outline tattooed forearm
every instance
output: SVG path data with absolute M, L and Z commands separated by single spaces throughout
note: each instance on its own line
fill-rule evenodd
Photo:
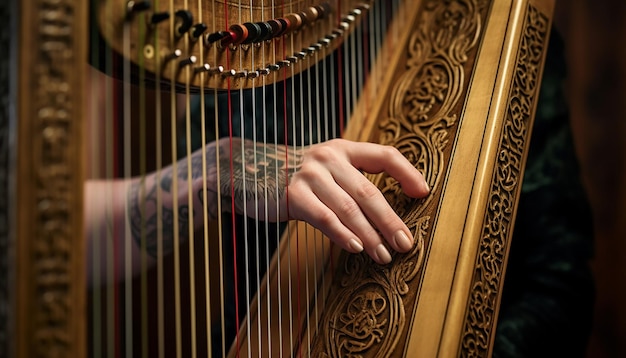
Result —
M 291 148 L 235 139 L 223 139 L 218 142 L 219 156 L 216 151 L 216 142 L 204 147 L 204 158 L 201 150 L 195 152 L 189 157 L 180 160 L 175 164 L 130 185 L 128 191 L 127 200 L 129 221 L 133 238 L 137 244 L 153 257 L 157 256 L 158 240 L 162 241 L 163 254 L 170 252 L 174 244 L 174 209 L 178 212 L 178 234 L 181 240 L 186 240 L 190 230 L 196 229 L 204 225 L 202 213 L 205 209 L 211 219 L 217 218 L 221 211 L 232 211 L 233 198 L 236 213 L 244 213 L 243 208 L 256 200 L 274 206 L 278 205 L 285 192 L 285 188 L 294 173 L 300 168 L 302 161 L 302 153 Z M 190 185 L 194 195 L 189 203 Z M 221 210 L 218 205 L 218 200 L 222 201 Z M 247 213 L 253 216 L 257 213 Z
M 232 156 L 225 156 L 220 158 L 221 169 L 220 174 L 220 187 L 222 195 L 229 197 L 234 196 L 236 204 L 241 205 L 245 201 L 257 200 L 266 198 L 269 202 L 276 202 L 281 199 L 284 194 L 284 190 L 292 176 L 300 168 L 302 160 L 301 154 L 289 147 L 270 145 L 263 143 L 254 143 L 250 141 L 245 141 L 242 146 L 238 140 L 236 144 L 232 146 Z M 220 143 L 220 152 L 229 152 L 229 143 Z
M 171 201 L 166 195 L 162 195 L 162 198 L 158 199 L 156 194 L 158 189 L 156 183 L 144 180 L 135 182 L 128 188 L 128 212 L 131 235 L 138 246 L 143 249 L 155 259 L 158 254 L 158 245 L 160 239 L 162 254 L 165 255 L 172 251 L 174 243 L 174 232 L 175 228 L 174 221 L 174 214 Z M 183 240 L 188 237 L 189 227 L 189 206 L 185 204 L 178 206 L 178 234 L 180 239 Z

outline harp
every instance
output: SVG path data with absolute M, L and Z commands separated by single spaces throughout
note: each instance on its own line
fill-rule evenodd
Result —
M 271 260 L 268 255 L 265 277 L 256 276 L 258 293 L 250 292 L 234 340 L 222 344 L 222 353 L 232 356 L 406 356 L 419 352 L 420 356 L 488 356 L 491 349 L 509 245 L 550 28 L 552 1 L 488 1 L 484 0 L 376 2 L 289 2 L 289 8 L 217 2 L 210 12 L 206 4 L 156 2 L 101 1 L 93 20 L 98 22 L 104 41 L 122 60 L 95 66 L 114 77 L 104 84 L 119 88 L 111 106 L 122 120 L 106 123 L 93 134 L 105 136 L 110 131 L 120 152 L 134 148 L 124 141 L 139 132 L 140 147 L 147 147 L 143 134 L 153 125 L 144 106 L 136 113 L 124 103 L 135 96 L 156 101 L 177 96 L 160 115 L 175 118 L 169 125 L 174 136 L 156 134 L 157 146 L 176 146 L 177 103 L 199 93 L 202 99 L 222 93 L 257 93 L 252 88 L 288 82 L 295 87 L 303 77 L 333 70 L 331 66 L 313 67 L 337 50 L 351 62 L 367 62 L 365 69 L 335 77 L 355 88 L 338 102 L 344 107 L 324 110 L 351 116 L 342 134 L 345 138 L 393 145 L 424 172 L 432 191 L 428 198 L 413 201 L 402 195 L 393 179 L 383 174 L 369 175 L 414 233 L 415 245 L 408 254 L 393 254 L 393 263 L 379 267 L 365 255 L 344 254 L 317 230 L 301 222 L 289 222 Z M 100 39 L 87 39 L 88 7 L 84 1 L 26 1 L 8 5 L 20 18 L 9 27 L 19 35 L 10 58 L 11 88 L 4 129 L 3 158 L 8 204 L 2 218 L 10 224 L 2 237 L 8 250 L 3 255 L 3 306 L 4 341 L 0 347 L 7 356 L 165 355 L 166 351 L 178 356 L 211 355 L 211 318 L 224 316 L 211 311 L 212 303 L 194 301 L 198 291 L 210 292 L 209 270 L 222 265 L 209 253 L 201 254 L 203 271 L 195 271 L 195 248 L 210 249 L 188 229 L 183 252 L 174 241 L 173 267 L 187 267 L 174 273 L 173 288 L 157 286 L 156 311 L 171 305 L 175 315 L 153 316 L 148 299 L 153 293 L 148 274 L 131 274 L 131 265 L 146 266 L 146 256 L 131 257 L 133 241 L 123 241 L 125 246 L 102 246 L 102 250 L 120 254 L 108 265 L 102 261 L 98 269 L 108 272 L 92 287 L 105 287 L 86 296 L 87 257 L 93 249 L 85 244 L 84 211 L 94 203 L 83 203 L 86 159 L 84 145 L 98 137 L 85 135 L 86 118 L 95 114 L 84 107 L 93 88 L 86 84 L 88 45 Z M 128 160 L 120 167 L 112 166 L 108 177 L 146 175 L 146 153 L 135 162 Z M 375 44 L 381 54 L 349 53 L 350 45 Z M 302 112 L 326 103 L 301 100 Z M 205 237 L 219 233 L 221 226 L 206 225 Z M 382 26 L 374 15 L 383 13 L 389 21 Z M 365 26 L 373 34 L 365 40 L 360 30 Z M 174 226 L 182 223 L 181 213 L 173 214 Z M 121 273 L 113 268 L 118 260 L 125 261 Z M 161 171 L 167 159 L 160 158 L 155 165 Z M 196 279 L 205 282 L 189 293 Z M 181 125 L 190 139 L 189 122 Z M 148 243 L 140 240 L 136 245 L 146 250 Z M 209 22 L 208 13 L 221 20 Z M 175 164 L 176 152 L 167 154 Z M 184 107 L 184 120 L 192 116 Z M 141 84 L 135 93 L 132 84 Z

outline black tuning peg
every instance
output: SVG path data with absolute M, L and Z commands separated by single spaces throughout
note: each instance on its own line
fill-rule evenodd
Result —
M 202 23 L 198 23 L 192 27 L 191 33 L 191 37 L 194 41 L 201 37 L 208 27 L 206 24 Z
M 141 1 L 129 0 L 127 3 L 127 16 L 131 16 L 137 13 L 148 10 L 152 7 L 150 1 Z
M 175 14 L 175 32 L 177 36 L 181 36 L 188 31 L 192 27 L 193 23 L 193 16 L 191 12 L 187 10 L 178 10 Z
M 154 26 L 170 18 L 170 16 L 169 12 L 161 12 L 152 14 L 150 20 L 150 24 Z

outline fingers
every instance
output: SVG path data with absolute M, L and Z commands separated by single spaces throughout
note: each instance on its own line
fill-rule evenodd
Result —
M 385 172 L 398 181 L 407 195 L 414 198 L 420 198 L 429 194 L 430 190 L 423 175 L 396 148 L 389 146 L 383 146 L 371 143 L 358 143 L 358 146 L 351 146 L 350 161 L 354 166 L 363 170 L 369 173 L 376 173 Z
M 358 242 L 372 258 L 378 263 L 385 264 L 391 262 L 391 255 L 385 246 L 380 235 L 375 227 L 364 213 L 362 209 L 352 196 L 343 188 L 335 182 L 333 178 L 329 175 L 330 179 L 323 181 L 312 181 L 312 191 L 317 194 L 319 200 L 330 210 L 343 226 L 349 231 L 351 235 L 335 237 L 331 236 L 336 242 L 343 243 L 342 247 L 349 246 L 354 247 L 353 243 Z M 402 247 L 393 242 L 392 247 L 398 251 L 406 251 L 411 248 L 412 243 L 407 240 Z M 405 227 L 401 220 L 391 210 L 391 215 L 397 219 L 396 226 Z M 373 191 L 380 193 L 376 187 L 372 185 L 369 181 L 365 180 L 372 187 Z M 322 189 L 318 186 L 321 182 L 326 183 Z M 361 174 L 357 172 L 357 175 L 363 178 Z
M 333 210 L 332 210 L 325 204 L 310 190 L 298 190 L 297 186 L 294 186 L 294 190 L 291 190 L 290 206 L 289 208 L 292 218 L 303 220 L 309 223 L 319 229 L 327 236 L 344 249 L 353 253 L 358 253 L 362 252 L 364 248 L 362 242 L 357 235 L 344 225 Z
M 343 219 L 347 226 L 352 227 L 352 223 L 361 221 L 359 216 L 366 217 L 370 227 L 378 229 L 381 234 L 377 236 L 379 240 L 375 240 L 370 237 L 364 238 L 364 243 L 368 252 L 373 257 L 382 253 L 383 247 L 378 247 L 383 243 L 380 239 L 381 235 L 389 245 L 395 250 L 399 252 L 405 252 L 409 250 L 413 247 L 412 235 L 408 228 L 391 207 L 378 188 L 365 178 L 362 174 L 352 167 L 346 167 L 337 169 L 335 179 L 340 187 L 352 198 L 360 210 L 354 213 L 346 212 L 339 214 Z
M 362 175 L 359 169 L 372 173 L 385 172 L 399 181 L 406 194 L 413 197 L 421 197 L 428 194 L 429 189 L 421 173 L 395 148 L 368 143 L 358 143 L 341 140 L 334 140 L 311 149 L 301 170 L 295 174 L 290 187 L 290 212 L 293 217 L 307 221 L 318 228 L 342 247 L 351 252 L 360 252 L 362 247 L 377 263 L 384 264 L 391 262 L 391 256 L 383 240 L 394 250 L 405 253 L 413 247 L 412 233 L 390 206 L 380 190 Z

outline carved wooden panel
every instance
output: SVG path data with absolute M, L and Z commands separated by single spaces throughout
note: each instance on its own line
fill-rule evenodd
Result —
M 425 249 L 429 241 L 443 182 L 446 178 L 452 149 L 467 92 L 472 69 L 475 65 L 477 48 L 484 36 L 484 25 L 489 10 L 488 1 L 426 1 L 423 5 L 408 42 L 388 101 L 383 102 L 384 117 L 371 141 L 393 146 L 401 151 L 424 174 L 433 194 L 422 200 L 414 200 L 404 195 L 397 182 L 385 174 L 374 176 L 370 179 L 379 186 L 387 199 L 415 235 L 416 244 L 408 254 L 395 255 L 392 265 L 380 266 L 365 255 L 343 255 L 329 296 L 338 298 L 331 300 L 324 313 L 317 343 L 312 355 L 330 357 L 357 356 L 381 357 L 388 356 L 402 349 L 407 336 L 417 297 L 417 289 L 423 270 Z
M 483 224 L 479 251 L 474 265 L 475 269 L 471 287 L 472 292 L 468 304 L 462 342 L 458 352 L 463 356 L 485 356 L 490 353 L 490 346 L 493 342 L 499 302 L 503 288 L 504 276 L 516 209 L 516 204 L 521 188 L 525 161 L 540 85 L 541 71 L 550 30 L 550 19 L 532 6 L 528 7 L 522 30 L 521 42 L 516 59 L 512 85 L 507 100 L 508 105 L 498 146 L 499 150 L 495 169 L 493 174 L 486 213 Z
M 15 146 L 12 153 L 16 162 L 15 196 L 10 205 L 16 213 L 16 223 L 13 231 L 15 244 L 14 291 L 15 296 L 11 331 L 15 334 L 12 351 L 19 357 L 81 357 L 85 355 L 85 311 L 84 240 L 82 228 L 82 134 L 83 108 L 82 92 L 86 62 L 86 36 L 87 2 L 80 0 L 26 0 L 15 6 L 19 13 L 19 27 L 15 45 L 16 52 L 12 70 L 17 73 L 15 87 L 16 91 Z
M 387 39 L 399 53 L 384 61 L 383 86 L 367 88 L 346 132 L 347 138 L 372 141 L 395 146 L 424 173 L 432 190 L 429 197 L 415 201 L 404 196 L 394 180 L 384 175 L 370 176 L 414 233 L 415 247 L 407 254 L 393 254 L 392 264 L 380 266 L 364 255 L 342 254 L 331 263 L 335 273 L 320 272 L 325 279 L 319 292 L 329 292 L 322 297 L 299 297 L 316 301 L 309 306 L 302 305 L 289 315 L 305 318 L 315 305 L 322 312 L 320 320 L 312 316 L 303 329 L 301 345 L 295 350 L 327 357 L 382 357 L 425 356 L 486 356 L 490 354 L 509 245 L 521 183 L 554 5 L 552 1 L 498 1 L 478 0 L 432 1 L 406 3 L 409 13 L 416 9 L 418 15 L 409 21 L 412 27 L 402 29 L 401 35 Z M 284 257 L 299 255 L 292 248 L 281 251 Z M 306 229 L 298 227 L 291 232 L 303 235 Z M 388 94 L 381 100 L 380 93 Z

